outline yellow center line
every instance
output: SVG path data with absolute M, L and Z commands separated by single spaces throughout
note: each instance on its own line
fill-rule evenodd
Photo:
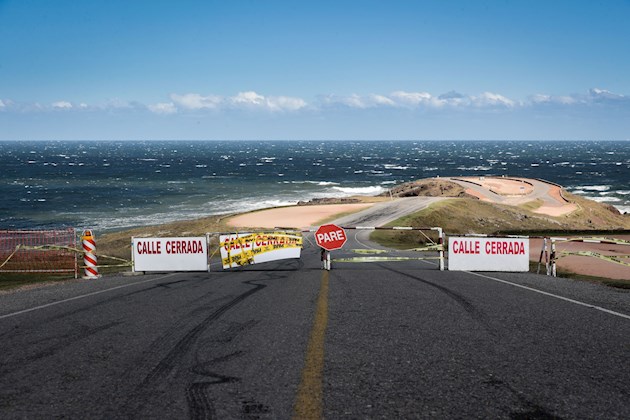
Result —
M 294 410 L 293 419 L 321 419 L 323 412 L 323 377 L 324 355 L 324 344 L 328 318 L 328 295 L 329 271 L 323 271 L 320 288 L 313 325 L 310 335 L 306 353 L 305 361 L 299 386 L 294 405 Z

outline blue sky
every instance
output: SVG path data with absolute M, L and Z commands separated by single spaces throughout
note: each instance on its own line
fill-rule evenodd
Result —
M 140 1 L 0 0 L 0 140 L 49 139 L 624 139 L 630 139 L 630 0 L 587 1 L 350 1 Z

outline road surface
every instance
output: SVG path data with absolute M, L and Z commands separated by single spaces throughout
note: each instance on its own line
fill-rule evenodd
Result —
M 155 274 L 133 277 L 116 276 L 0 295 L 0 418 L 239 418 L 243 419 L 307 417 L 344 418 L 495 418 L 514 419 L 585 418 L 630 419 L 630 294 L 626 291 L 533 274 L 440 272 L 430 260 L 354 264 L 333 262 L 333 271 L 321 271 L 318 251 L 309 237 L 301 260 L 268 263 L 240 269 L 202 273 Z M 349 243 L 332 257 L 353 256 L 353 249 L 374 247 L 356 231 L 349 231 Z M 400 257 L 418 254 L 393 252 Z

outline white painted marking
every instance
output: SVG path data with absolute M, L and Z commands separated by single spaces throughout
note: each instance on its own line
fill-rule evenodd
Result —
M 355 231 L 355 238 L 354 238 L 357 243 L 362 246 L 366 249 L 371 249 L 375 247 L 368 245 L 367 245 L 362 242 L 358 239 L 358 236 L 359 232 L 357 231 Z M 385 249 L 383 248 L 381 247 L 381 249 Z
M 498 282 L 510 285 L 527 290 L 544 295 L 556 298 L 571 303 L 589 308 L 594 309 L 626 319 L 630 319 L 630 315 L 628 315 L 614 311 L 601 307 L 583 302 L 572 299 L 526 286 L 504 280 L 499 279 L 485 275 L 477 273 L 466 271 L 466 273 Z
M 11 317 L 45 308 L 76 300 L 81 299 L 87 297 L 93 296 L 107 292 L 132 286 L 139 285 L 146 283 L 163 279 L 180 273 L 173 273 L 156 278 L 122 285 L 107 289 L 102 290 L 57 301 L 35 307 L 11 313 L 0 316 L 0 319 L 10 318 Z

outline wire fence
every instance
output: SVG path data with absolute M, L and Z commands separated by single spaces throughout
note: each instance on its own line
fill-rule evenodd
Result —
M 53 230 L 0 230 L 0 273 L 64 273 L 69 272 L 78 275 L 77 244 L 76 234 L 73 228 Z

